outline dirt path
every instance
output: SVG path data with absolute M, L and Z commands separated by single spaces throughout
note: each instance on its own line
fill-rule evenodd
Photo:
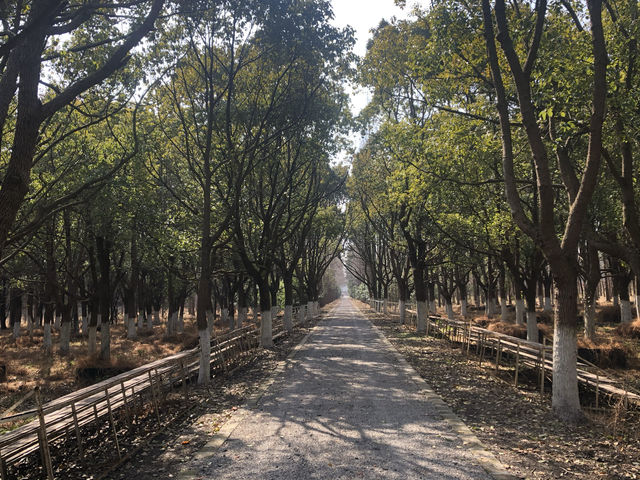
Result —
M 425 394 L 425 385 L 418 382 L 385 339 L 348 299 L 344 299 L 313 331 L 308 341 L 298 352 L 250 414 L 245 416 L 221 447 L 189 463 L 181 478 L 262 479 L 320 479 L 361 478 L 409 479 L 426 478 L 453 479 L 491 479 L 469 449 L 474 439 L 459 433 L 442 407 L 442 402 L 431 394 Z

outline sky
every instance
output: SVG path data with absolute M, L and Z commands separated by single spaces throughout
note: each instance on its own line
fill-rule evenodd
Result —
M 353 51 L 360 56 L 364 56 L 366 52 L 366 45 L 369 38 L 371 29 L 377 27 L 383 18 L 388 20 L 392 17 L 402 19 L 407 17 L 414 2 L 407 2 L 408 6 L 402 9 L 394 5 L 394 0 L 332 0 L 334 15 L 333 23 L 340 27 L 351 26 L 355 31 L 356 43 Z M 353 113 L 358 114 L 367 104 L 371 96 L 369 92 L 363 89 L 353 90 L 349 89 Z M 355 133 L 352 139 L 355 147 L 359 147 L 362 138 Z M 349 160 L 344 157 L 338 160 Z

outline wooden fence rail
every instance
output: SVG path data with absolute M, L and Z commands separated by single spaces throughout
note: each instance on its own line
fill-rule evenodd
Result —
M 514 366 L 514 383 L 517 387 L 520 370 L 526 368 L 536 371 L 540 392 L 544 393 L 545 379 L 552 380 L 553 364 L 553 353 L 550 345 L 529 341 L 473 325 L 471 321 L 465 321 L 429 315 L 429 335 L 442 337 L 461 346 L 468 355 L 473 349 L 481 362 L 486 359 L 494 362 L 497 371 L 502 364 L 509 362 L 509 366 Z M 629 386 L 626 380 L 602 369 L 578 356 L 577 371 L 579 383 L 595 392 L 596 409 L 599 407 L 601 396 L 605 395 L 622 400 L 626 404 L 632 403 L 640 407 L 640 393 Z M 415 310 L 406 308 L 406 324 L 415 328 L 418 314 Z M 377 312 L 382 313 L 382 301 L 372 300 L 368 305 Z M 393 309 L 391 302 L 387 302 L 388 311 Z
M 0 424 L 19 422 L 35 418 L 27 423 L 0 436 L 0 479 L 9 480 L 8 466 L 16 463 L 30 455 L 40 451 L 43 466 L 50 480 L 54 479 L 49 446 L 51 442 L 64 437 L 75 436 L 80 456 L 83 452 L 81 428 L 102 419 L 108 419 L 119 457 L 121 453 L 118 440 L 118 432 L 113 413 L 122 409 L 128 422 L 132 421 L 132 405 L 146 401 L 151 403 L 157 421 L 160 422 L 159 402 L 162 392 L 180 385 L 188 401 L 188 385 L 199 370 L 200 346 L 155 361 L 87 387 L 42 404 L 39 389 L 35 390 L 36 408 L 0 418 Z M 226 373 L 242 363 L 259 344 L 259 331 L 255 325 L 249 325 L 215 337 L 211 341 L 211 366 L 214 374 Z M 293 323 L 301 323 L 309 319 L 306 305 L 294 307 Z M 272 337 L 276 340 L 287 334 L 281 321 L 275 321 Z

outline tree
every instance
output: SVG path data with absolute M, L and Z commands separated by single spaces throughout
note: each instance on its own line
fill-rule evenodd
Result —
M 0 65 L 2 76 L 0 83 L 0 132 L 3 143 L 11 143 L 6 169 L 0 185 L 0 253 L 4 249 L 8 236 L 31 185 L 30 175 L 41 134 L 41 126 L 70 105 L 83 94 L 104 81 L 125 64 L 131 51 L 152 28 L 163 7 L 164 0 L 105 3 L 66 2 L 57 0 L 3 3 L 3 34 L 5 41 L 0 47 Z M 47 60 L 54 65 L 64 59 L 63 52 L 66 48 L 72 55 L 82 55 L 95 61 L 66 72 L 59 78 L 47 79 Z M 150 5 L 146 17 L 138 15 L 140 7 Z M 43 99 L 40 93 L 41 84 L 49 90 Z M 117 27 L 127 33 L 110 36 Z M 58 40 L 65 35 L 71 35 L 69 43 Z M 123 14 L 132 20 L 123 23 Z

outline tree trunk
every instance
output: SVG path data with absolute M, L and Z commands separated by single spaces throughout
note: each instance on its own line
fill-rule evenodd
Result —
M 596 307 L 595 296 L 586 295 L 584 299 L 584 335 L 587 339 L 592 341 L 595 339 L 596 321 Z
M 129 310 L 126 315 L 127 338 L 133 340 L 137 339 L 137 335 L 136 322 L 135 313 Z
M 273 346 L 272 324 L 271 309 L 271 292 L 270 292 L 268 280 L 263 278 L 259 282 L 258 289 L 259 287 L 260 313 L 261 317 L 260 328 L 260 345 L 265 348 L 269 348 Z
M 416 324 L 416 330 L 419 335 L 428 334 L 427 318 L 429 313 L 427 304 L 428 292 L 427 285 L 425 285 L 425 273 L 423 269 L 414 267 L 413 269 L 416 303 L 416 313 L 417 317 Z
M 435 286 L 433 282 L 428 282 L 428 286 L 427 311 L 427 316 L 430 314 L 434 315 L 437 313 L 436 310 Z M 427 326 L 427 334 L 428 332 L 428 325 Z M 427 322 L 428 323 L 428 319 Z
M 23 298 L 23 318 L 25 318 L 27 326 L 27 332 L 30 338 L 33 334 L 33 294 L 28 294 L 27 298 Z
M 87 306 L 86 302 L 82 301 L 80 305 L 81 317 L 81 323 L 82 335 L 87 337 L 88 333 L 88 325 Z
M 525 323 L 524 319 L 525 313 L 524 314 L 525 310 L 524 300 L 521 298 L 516 298 L 516 308 L 515 312 L 516 320 L 516 324 L 521 325 Z
M 70 351 L 70 340 L 72 321 L 72 304 L 66 304 L 63 306 L 62 313 L 62 318 L 59 351 L 61 355 L 67 355 Z
M 100 307 L 101 331 L 100 358 L 105 361 L 110 362 L 110 319 L 111 309 L 110 260 L 110 256 L 111 242 L 101 237 L 96 237 L 96 247 L 97 255 L 100 271 L 100 284 L 99 289 Z
M 424 299 L 421 301 L 416 301 L 417 318 L 416 329 L 417 334 L 424 335 L 428 334 L 428 315 L 429 315 L 427 303 Z
M 20 330 L 22 311 L 22 296 L 21 292 L 17 289 L 11 288 L 10 313 L 10 323 L 12 330 L 12 338 L 15 342 L 20 336 Z
M 539 342 L 539 334 L 537 325 L 536 312 L 528 310 L 527 313 L 527 340 L 531 342 Z
M 97 354 L 97 326 L 100 322 L 100 315 L 97 311 L 97 306 L 92 304 L 92 308 L 90 314 L 90 319 L 88 331 L 88 355 L 93 356 Z M 47 322 L 47 312 L 45 308 L 45 326 Z
M 619 280 L 618 285 L 618 292 L 620 301 L 619 306 L 620 311 L 621 323 L 631 323 L 633 318 L 632 310 L 631 305 L 629 298 L 629 285 L 631 277 L 627 275 L 623 275 Z
M 577 291 L 577 276 L 571 272 L 565 272 L 566 278 L 556 280 L 556 301 L 554 317 L 553 366 L 553 384 L 552 407 L 555 415 L 564 421 L 573 422 L 580 422 L 584 420 L 584 415 L 581 409 L 580 404 L 577 377 Z
M 178 311 L 177 322 L 177 327 L 176 329 L 178 334 L 182 334 L 184 331 L 184 298 L 181 297 L 180 304 Z
M 293 327 L 292 313 L 293 307 L 292 305 L 285 305 L 284 312 L 283 322 L 284 326 L 287 331 L 292 331 Z

